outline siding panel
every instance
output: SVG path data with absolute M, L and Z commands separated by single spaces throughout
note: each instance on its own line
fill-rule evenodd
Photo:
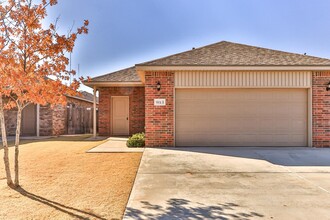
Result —
M 311 71 L 296 71 L 292 72 L 282 71 L 218 71 L 179 71 L 175 73 L 175 87 L 180 88 L 201 88 L 206 87 L 215 88 L 246 87 L 244 88 L 255 87 L 269 87 L 274 88 L 278 87 L 297 88 L 306 88 L 311 87 Z

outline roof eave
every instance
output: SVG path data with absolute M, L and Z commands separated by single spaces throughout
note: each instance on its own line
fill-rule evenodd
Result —
M 329 71 L 330 69 L 330 65 L 305 65 L 297 66 L 299 65 L 285 66 L 268 66 L 264 65 L 256 66 L 229 66 L 195 65 L 167 65 L 169 66 L 163 65 L 143 65 L 139 64 L 137 65 L 136 66 L 136 71 L 169 71 L 192 70 L 238 70 L 244 71 L 263 70 L 286 71 L 308 70 L 313 71 Z
M 67 97 L 79 100 L 91 103 L 95 103 L 93 101 L 80 97 L 68 95 L 66 95 Z M 99 104 L 97 101 L 96 104 Z
M 101 81 L 95 82 L 92 81 L 88 82 L 83 82 L 83 84 L 91 88 L 100 87 L 142 87 L 145 85 L 141 82 L 117 82 L 105 81 Z

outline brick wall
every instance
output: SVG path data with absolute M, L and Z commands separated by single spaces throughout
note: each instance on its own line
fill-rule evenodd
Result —
M 99 135 L 108 136 L 112 135 L 111 134 L 111 96 L 129 96 L 129 131 L 130 135 L 135 133 L 144 132 L 145 116 L 145 98 L 144 87 L 112 87 L 110 88 L 99 88 Z
M 66 134 L 67 118 L 67 110 L 66 105 L 56 105 L 52 110 L 52 126 L 53 124 L 52 131 L 52 135 L 56 136 Z
M 174 146 L 174 72 L 146 72 L 145 77 L 145 94 L 146 98 L 145 102 L 146 110 L 146 121 L 145 119 L 146 127 L 145 125 L 146 133 L 146 146 L 151 147 Z M 166 99 L 166 106 L 154 106 L 154 98 Z M 159 80 L 161 86 L 161 90 L 157 92 L 156 85 Z
M 99 112 L 98 125 L 99 135 L 104 136 L 109 136 L 110 134 L 110 100 L 111 96 L 110 93 L 109 88 L 99 88 Z
M 330 91 L 326 91 L 326 87 L 330 80 L 330 72 L 313 72 L 313 81 L 312 96 L 313 101 L 312 105 L 313 119 L 313 129 L 312 127 L 313 135 L 313 147 L 330 147 Z
M 17 110 L 11 109 L 13 110 L 5 110 L 4 115 L 5 118 L 6 132 L 8 136 L 14 136 L 16 133 L 17 115 Z M 1 132 L 1 127 L 0 130 Z
M 51 136 L 52 134 L 52 129 L 53 125 L 52 123 L 53 115 L 53 111 L 50 106 L 51 105 L 46 105 L 42 106 L 41 104 L 39 115 L 40 113 L 39 120 L 40 126 L 39 128 L 40 136 Z

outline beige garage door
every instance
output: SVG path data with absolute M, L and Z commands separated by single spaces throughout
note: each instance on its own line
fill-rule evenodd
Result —
M 307 146 L 307 89 L 176 89 L 176 116 L 175 120 L 176 130 L 176 146 Z

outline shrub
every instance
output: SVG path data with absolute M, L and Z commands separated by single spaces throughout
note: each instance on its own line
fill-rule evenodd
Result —
M 145 134 L 143 133 L 137 133 L 133 135 L 132 135 L 128 140 L 126 144 L 129 147 L 144 147 L 145 145 Z

